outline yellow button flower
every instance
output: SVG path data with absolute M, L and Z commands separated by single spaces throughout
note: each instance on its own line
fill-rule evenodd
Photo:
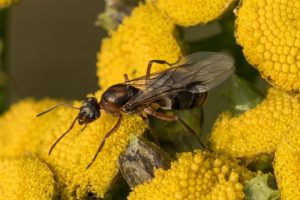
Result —
M 157 7 L 163 12 L 170 16 L 176 24 L 184 26 L 190 26 L 195 25 L 201 23 L 207 23 L 217 18 L 223 14 L 228 10 L 233 7 L 236 1 L 234 0 L 214 0 L 210 1 L 196 0 L 147 0 L 150 2 L 155 2 Z
M 232 161 L 225 157 L 197 150 L 193 153 L 181 153 L 177 161 L 173 162 L 171 165 L 171 169 L 167 170 L 159 169 L 155 171 L 155 178 L 150 181 L 136 187 L 130 194 L 128 200 L 135 200 L 141 199 L 146 200 L 163 200 L 186 199 L 193 199 L 191 200 L 199 199 L 203 200 L 210 199 L 208 200 L 226 199 L 231 200 L 244 199 L 243 186 L 244 181 L 252 177 L 252 174 L 245 167 L 238 166 L 236 162 Z
M 138 116 L 125 116 L 119 129 L 112 136 L 108 138 L 102 150 L 96 160 L 90 168 L 85 169 L 93 157 L 103 136 L 114 126 L 117 120 L 102 111 L 101 118 L 90 124 L 83 132 L 77 123 L 70 133 L 63 138 L 57 145 L 50 156 L 48 154 L 49 150 L 52 145 L 69 127 L 72 121 L 78 115 L 78 110 L 74 110 L 69 108 L 60 108 L 40 118 L 36 118 L 35 115 L 49 107 L 53 106 L 54 101 L 46 100 L 41 101 L 25 100 L 14 106 L 0 119 L 0 134 L 1 142 L 0 155 L 20 155 L 29 152 L 37 153 L 50 167 L 56 178 L 60 195 L 65 199 L 74 198 L 78 199 L 86 197 L 90 191 L 97 197 L 103 197 L 110 186 L 115 176 L 118 172 L 117 160 L 121 152 L 125 149 L 129 139 L 129 134 L 134 133 L 141 136 L 146 126 Z M 80 106 L 80 102 L 75 102 L 74 105 Z
M 0 187 L 0 191 L 1 195 L 0 199 L 11 200 L 15 200 L 19 199 L 26 200 L 31 200 L 35 199 L 44 200 L 53 200 L 56 194 L 55 182 L 53 176 L 53 174 L 46 165 L 37 158 L 33 157 L 18 157 L 16 158 L 0 158 L 0 181 L 1 179 Z
M 141 76 L 146 74 L 147 65 L 150 60 L 156 59 L 165 60 L 171 63 L 175 63 L 182 54 L 180 46 L 175 37 L 176 35 L 175 25 L 157 9 L 151 4 L 149 3 L 140 5 L 132 11 L 131 16 L 124 18 L 123 23 L 119 25 L 118 29 L 112 33 L 111 37 L 103 40 L 101 46 L 101 50 L 98 56 L 98 64 L 97 62 L 99 82 L 100 86 L 105 89 L 113 84 L 124 81 L 123 75 L 127 73 L 130 79 Z M 166 66 L 158 65 L 155 64 L 152 71 L 153 72 L 167 68 Z
M 300 32 L 299 26 L 300 24 L 300 2 L 297 0 L 286 1 L 266 0 L 256 1 L 258 0 L 243 0 L 241 7 L 237 10 L 236 33 L 238 43 L 243 47 L 243 51 L 247 59 L 252 65 L 256 66 L 261 73 L 263 77 L 269 81 L 274 85 L 278 86 L 285 90 L 289 91 L 294 90 L 299 91 L 300 87 Z
M 275 160 L 274 165 L 275 173 L 277 181 L 280 191 L 282 200 L 294 200 L 299 199 L 300 195 L 300 189 L 299 191 L 300 181 L 300 126 L 298 125 L 295 129 L 285 136 L 281 143 L 279 144 L 275 154 Z
M 0 0 L 0 9 L 3 8 L 5 8 L 16 2 L 18 2 L 18 0 Z
M 2 115 L 0 119 L 0 156 L 9 157 L 23 154 L 27 152 L 37 152 L 37 147 L 41 141 L 45 137 L 44 130 L 52 131 L 57 124 L 58 126 L 57 120 L 49 121 L 42 119 L 38 119 L 34 116 L 40 112 L 49 108 L 58 103 L 58 101 L 51 100 L 47 99 L 40 101 L 35 101 L 32 99 L 27 99 L 11 106 L 9 111 Z M 54 112 L 52 115 L 54 117 L 58 114 Z
M 213 147 L 216 151 L 225 153 L 235 157 L 248 157 L 257 155 L 261 153 L 269 153 L 273 152 L 283 136 L 289 132 L 291 128 L 299 122 L 300 118 L 300 114 L 299 112 L 300 108 L 299 95 L 294 96 L 294 97 L 282 91 L 270 87 L 267 98 L 254 108 L 249 110 L 237 117 L 232 116 L 232 114 L 228 112 L 223 113 L 219 118 L 214 125 L 210 141 Z

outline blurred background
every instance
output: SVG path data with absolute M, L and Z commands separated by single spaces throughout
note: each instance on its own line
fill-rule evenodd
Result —
M 91 0 L 87 1 L 81 0 L 25 0 L 9 8 L 7 15 L 6 42 L 5 46 L 7 55 L 5 61 L 7 74 L 9 82 L 8 99 L 8 104 L 22 98 L 30 96 L 39 98 L 46 97 L 58 97 L 72 99 L 80 99 L 84 98 L 86 94 L 97 90 L 96 65 L 96 55 L 100 47 L 100 40 L 107 34 L 103 29 L 94 25 L 98 15 L 104 8 L 104 2 L 97 0 Z

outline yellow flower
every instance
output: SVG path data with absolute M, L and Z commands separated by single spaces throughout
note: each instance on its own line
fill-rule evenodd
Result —
M 66 199 L 71 198 L 81 199 L 87 196 L 89 192 L 94 193 L 98 197 L 103 197 L 110 186 L 115 176 L 118 172 L 117 160 L 120 153 L 125 149 L 128 142 L 130 132 L 141 136 L 146 126 L 138 116 L 125 116 L 119 129 L 108 138 L 102 150 L 96 160 L 90 168 L 85 169 L 93 157 L 103 136 L 116 124 L 116 119 L 103 112 L 101 118 L 90 124 L 82 133 L 80 125 L 76 124 L 72 131 L 61 140 L 54 149 L 50 157 L 48 154 L 49 150 L 52 145 L 69 127 L 72 121 L 78 115 L 78 110 L 74 110 L 69 108 L 61 108 L 39 118 L 34 117 L 36 114 L 52 106 L 54 101 L 46 100 L 40 101 L 26 100 L 14 106 L 0 119 L 0 134 L 1 142 L 0 155 L 18 155 L 30 152 L 36 153 L 48 164 L 55 175 L 58 182 L 59 193 Z M 75 102 L 74 106 L 80 106 L 80 102 Z
M 297 0 L 286 1 L 266 0 L 256 1 L 258 0 L 243 0 L 242 4 L 237 13 L 236 34 L 238 43 L 243 47 L 243 51 L 247 59 L 250 63 L 258 68 L 264 78 L 268 80 L 274 85 L 278 86 L 285 90 L 300 90 L 300 28 L 300 2 Z
M 279 145 L 275 153 L 275 159 L 274 166 L 276 178 L 280 191 L 282 200 L 292 200 L 299 199 L 300 193 L 299 187 L 300 183 L 300 126 L 298 125 L 295 129 L 285 136 L 282 141 Z
M 101 46 L 101 50 L 98 56 L 98 64 L 97 62 L 99 82 L 100 86 L 105 89 L 113 84 L 124 81 L 123 75 L 127 73 L 130 79 L 141 76 L 146 74 L 147 65 L 150 60 L 156 59 L 165 60 L 171 63 L 175 63 L 182 54 L 180 46 L 175 37 L 176 34 L 175 25 L 157 9 L 151 4 L 149 3 L 140 5 L 132 11 L 131 16 L 125 17 L 123 23 L 119 25 L 118 29 L 112 33 L 111 37 L 103 40 Z M 165 66 L 155 64 L 152 72 L 153 72 L 167 68 Z
M 18 2 L 18 0 L 0 0 L 0 9 L 3 8 L 5 8 L 16 2 Z
M 135 200 L 139 199 L 148 200 L 152 199 L 159 200 L 190 199 L 203 199 L 201 200 L 210 199 L 226 199 L 230 200 L 243 199 L 244 195 L 243 190 L 243 185 L 244 181 L 252 177 L 252 174 L 245 168 L 237 165 L 237 163 L 228 159 L 227 157 L 196 150 L 194 153 L 181 153 L 177 161 L 173 162 L 171 165 L 171 169 L 167 170 L 159 169 L 155 171 L 155 178 L 150 181 L 136 187 L 129 195 L 129 200 Z
M 46 135 L 44 134 L 44 130 L 52 131 L 58 123 L 56 119 L 51 122 L 48 122 L 43 119 L 38 119 L 34 116 L 40 112 L 49 108 L 58 103 L 58 101 L 47 99 L 40 101 L 35 101 L 32 99 L 26 99 L 16 104 L 11 106 L 10 110 L 0 117 L 0 156 L 10 157 L 11 156 L 21 155 L 27 152 L 37 152 L 37 147 Z M 56 115 L 55 111 L 52 115 Z M 41 130 L 43 131 L 36 131 Z
M 210 139 L 212 146 L 216 151 L 225 153 L 235 157 L 248 157 L 257 155 L 261 153 L 269 153 L 273 152 L 280 141 L 290 130 L 295 125 L 300 121 L 300 115 L 299 111 L 300 109 L 299 94 L 293 97 L 282 91 L 272 88 L 268 92 L 267 98 L 254 108 L 237 117 L 232 116 L 232 114 L 228 112 L 223 113 L 219 118 L 214 125 L 211 137 Z
M 235 4 L 236 0 L 215 0 L 211 1 L 195 0 L 147 0 L 150 2 L 155 2 L 157 7 L 163 12 L 170 16 L 176 24 L 184 26 L 190 26 L 195 25 L 201 23 L 207 23 L 217 18 L 223 14 L 228 10 Z
M 0 158 L 0 181 L 1 179 L 0 187 L 1 199 L 10 200 L 20 199 L 25 200 L 31 200 L 35 199 L 44 200 L 49 200 L 54 199 L 56 194 L 55 187 L 55 183 L 52 172 L 48 168 L 45 163 L 41 162 L 38 158 L 32 157 L 28 157 L 6 158 Z

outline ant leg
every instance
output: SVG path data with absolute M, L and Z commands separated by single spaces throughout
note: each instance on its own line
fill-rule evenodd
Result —
M 88 169 L 96 159 L 99 153 L 102 149 L 104 145 L 106 140 L 110 135 L 116 131 L 117 131 L 120 126 L 122 120 L 122 116 L 121 114 L 117 122 L 113 128 L 107 133 L 106 134 L 103 138 L 100 144 L 99 145 L 97 150 L 91 162 L 87 165 L 86 169 Z
M 162 120 L 169 121 L 179 121 L 193 136 L 197 139 L 199 143 L 203 148 L 208 150 L 211 151 L 207 146 L 203 144 L 201 140 L 197 135 L 196 131 L 183 121 L 180 117 L 172 115 L 169 115 L 155 111 L 151 108 L 149 107 L 144 109 L 144 112 L 157 118 Z
M 198 136 L 195 130 L 187 124 L 179 117 L 178 116 L 178 121 L 194 136 L 197 140 L 203 149 L 205 149 L 209 151 L 212 151 L 204 144 L 203 144 L 201 140 Z
M 172 64 L 167 62 L 168 61 L 162 60 L 150 60 L 148 63 L 146 74 L 145 79 L 148 80 L 150 76 L 151 72 L 151 70 L 153 63 L 162 64 L 166 64 L 170 66 L 172 66 Z
M 147 125 L 150 130 L 152 136 L 155 141 L 156 144 L 159 145 L 159 141 L 155 130 L 151 127 L 150 122 L 150 121 L 147 115 L 145 116 L 141 114 L 140 115 L 141 117 Z
M 85 124 L 83 128 L 82 127 L 81 132 L 84 131 L 87 126 L 87 124 Z
M 170 66 L 174 65 L 174 64 L 178 63 L 181 58 L 181 55 L 175 63 L 170 63 L 164 60 L 150 60 L 148 63 L 146 74 L 145 79 L 148 80 L 150 76 L 151 72 L 151 70 L 153 63 L 162 64 L 166 64 Z
M 154 110 L 150 107 L 147 107 L 143 110 L 146 114 L 151 115 L 159 119 L 166 121 L 177 121 L 178 119 L 178 117 L 174 115 L 169 115 L 162 113 L 158 112 Z
M 129 81 L 128 74 L 124 74 L 124 78 L 125 82 L 128 82 Z
M 76 117 L 72 123 L 67 131 L 59 137 L 56 141 L 51 147 L 48 153 L 48 155 L 50 155 L 52 151 L 59 141 L 70 131 L 71 131 L 74 126 L 76 121 L 77 121 L 78 117 Z

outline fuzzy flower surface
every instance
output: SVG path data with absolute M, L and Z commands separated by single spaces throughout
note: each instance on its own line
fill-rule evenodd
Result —
M 178 160 L 171 164 L 171 169 L 167 170 L 159 169 L 155 171 L 155 178 L 150 181 L 136 187 L 129 195 L 129 200 L 136 200 L 140 199 L 147 200 L 163 200 L 186 199 L 192 199 L 190 200 L 198 199 L 205 200 L 222 199 L 235 200 L 244 198 L 243 187 L 243 182 L 253 176 L 246 168 L 240 166 L 235 162 L 225 157 L 197 150 L 193 153 L 183 153 L 179 155 Z
M 149 61 L 154 59 L 159 60 L 165 60 L 171 63 L 175 63 L 182 55 L 181 48 L 176 38 L 176 34 L 175 25 L 154 6 L 150 3 L 145 4 L 141 4 L 133 10 L 130 17 L 125 17 L 123 23 L 119 25 L 116 31 L 111 34 L 111 37 L 102 40 L 101 49 L 100 53 L 98 55 L 98 62 L 97 64 L 98 70 L 97 74 L 99 78 L 99 83 L 102 88 L 105 89 L 113 84 L 124 82 L 123 74 L 127 73 L 130 79 L 145 75 L 147 67 Z M 151 73 L 168 68 L 164 65 L 154 64 Z
M 252 65 L 256 66 L 261 73 L 263 77 L 269 81 L 274 85 L 289 91 L 300 91 L 300 8 L 300 2 L 297 0 L 286 1 L 266 0 L 256 1 L 258 0 L 243 0 L 240 7 L 237 12 L 236 31 L 237 42 L 243 47 L 243 52 L 247 59 Z
M 49 129 L 50 132 L 58 125 L 57 120 L 53 120 L 52 122 L 48 121 L 43 118 L 39 119 L 35 117 L 38 113 L 51 107 L 59 103 L 60 102 L 55 100 L 45 99 L 40 101 L 36 101 L 32 99 L 26 99 L 11 106 L 8 112 L 4 113 L 0 118 L 0 156 L 7 157 L 12 157 L 20 155 L 27 153 L 37 152 L 37 148 L 45 136 L 45 130 Z M 56 117 L 58 113 L 54 112 L 50 114 L 54 117 Z
M 300 183 L 300 126 L 298 125 L 294 130 L 287 134 L 279 145 L 275 153 L 275 160 L 274 165 L 275 173 L 279 189 L 280 189 L 281 197 L 282 200 L 292 200 L 299 199 L 300 193 L 299 187 Z
M 0 158 L 0 177 L 1 181 L 0 185 L 1 199 L 12 200 L 16 199 L 29 200 L 37 199 L 42 200 L 52 200 L 55 196 L 55 183 L 54 179 L 53 174 L 46 165 L 45 163 L 41 162 L 38 158 L 34 157 L 28 157 L 24 157 L 10 158 Z
M 65 136 L 57 145 L 50 156 L 48 154 L 49 150 L 52 145 L 69 127 L 72 121 L 78 115 L 78 110 L 74 110 L 69 108 L 60 108 L 45 115 L 38 118 L 35 117 L 36 114 L 54 105 L 54 101 L 50 100 L 35 101 L 33 100 L 25 100 L 13 106 L 6 114 L 0 118 L 0 134 L 1 142 L 0 155 L 8 155 L 15 156 L 30 152 L 38 154 L 41 159 L 46 162 L 53 172 L 57 181 L 58 187 L 58 191 L 62 199 L 78 199 L 86 197 L 89 192 L 98 197 L 103 197 L 110 186 L 114 178 L 118 171 L 117 160 L 120 153 L 125 149 L 129 139 L 129 134 L 133 133 L 139 135 L 143 133 L 145 125 L 141 119 L 137 116 L 125 116 L 119 129 L 107 139 L 104 147 L 91 167 L 87 170 L 86 168 L 96 152 L 99 144 L 103 137 L 115 124 L 117 120 L 104 112 L 99 119 L 92 123 L 83 131 L 81 131 L 82 127 L 76 124 L 70 133 Z M 80 107 L 81 102 L 74 102 L 74 106 Z
M 157 7 L 163 12 L 169 16 L 176 24 L 183 26 L 190 26 L 203 23 L 207 23 L 217 18 L 223 14 L 228 10 L 235 4 L 236 0 L 214 0 L 210 1 L 196 0 L 147 0 L 150 1 L 155 2 Z
M 215 122 L 210 140 L 212 146 L 216 151 L 224 153 L 234 157 L 248 157 L 255 156 L 262 153 L 273 153 L 281 139 L 292 129 L 290 128 L 294 126 L 300 121 L 300 114 L 299 112 L 300 108 L 299 95 L 292 96 L 278 89 L 270 88 L 266 99 L 259 104 L 254 108 L 247 111 L 241 115 L 236 117 L 228 112 L 222 113 L 216 122 Z

